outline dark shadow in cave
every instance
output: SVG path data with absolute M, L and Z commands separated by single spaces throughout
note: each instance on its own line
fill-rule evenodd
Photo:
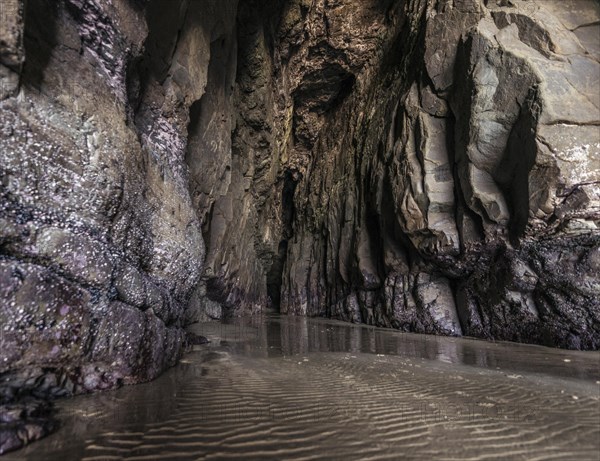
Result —
M 293 223 L 295 215 L 294 196 L 298 181 L 298 172 L 291 170 L 287 170 L 284 175 L 282 193 L 282 238 L 278 247 L 278 252 L 267 275 L 267 292 L 272 304 L 272 308 L 279 312 L 281 301 L 281 292 L 283 271 L 287 257 L 288 241 L 293 235 Z
M 494 176 L 505 196 L 510 212 L 509 238 L 513 245 L 518 246 L 520 237 L 524 235 L 529 218 L 529 175 L 535 163 L 537 152 L 537 144 L 536 140 L 537 124 L 541 111 L 541 105 L 537 86 L 533 86 L 530 90 L 524 103 L 521 107 L 518 118 L 512 128 L 503 157 Z
M 44 80 L 44 73 L 52 55 L 53 50 L 58 43 L 56 38 L 57 30 L 57 22 L 59 18 L 61 5 L 56 3 L 45 0 L 29 0 L 26 4 L 24 38 L 25 55 L 26 59 L 24 65 L 21 77 L 21 85 L 41 92 L 41 86 Z

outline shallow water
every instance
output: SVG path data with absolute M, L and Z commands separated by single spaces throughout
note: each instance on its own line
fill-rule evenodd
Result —
M 433 460 L 543 459 L 600 460 L 600 354 L 557 350 L 544 347 L 399 333 L 395 331 L 319 319 L 271 316 L 238 319 L 228 324 L 197 324 L 193 330 L 208 337 L 212 342 L 185 356 L 181 363 L 151 383 L 57 402 L 63 426 L 57 433 L 1 460 L 117 460 L 215 460 L 238 459 L 275 460 L 341 459 L 346 460 Z

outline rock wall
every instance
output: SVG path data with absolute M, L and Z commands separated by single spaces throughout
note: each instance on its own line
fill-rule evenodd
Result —
M 203 218 L 192 185 L 195 181 L 211 181 L 217 190 L 229 187 L 221 179 L 221 166 L 198 173 L 197 153 L 189 151 L 188 135 L 209 122 L 196 116 L 195 106 L 204 98 L 210 98 L 210 111 L 228 114 L 211 136 L 230 139 L 232 99 L 228 92 L 235 79 L 237 1 L 174 2 L 10 0 L 2 3 L 0 29 L 0 303 L 1 344 L 0 348 L 1 404 L 5 404 L 0 453 L 40 436 L 52 428 L 42 417 L 46 407 L 33 399 L 68 395 L 153 379 L 178 360 L 185 343 L 185 312 L 200 281 L 207 252 L 202 233 Z M 221 83 L 217 74 L 224 68 L 230 81 Z M 225 145 L 218 150 L 224 157 L 232 155 Z
M 599 6 L 595 1 L 442 0 L 3 0 L 0 10 L 0 401 L 8 409 L 1 453 L 52 430 L 42 399 L 150 380 L 176 362 L 186 344 L 185 325 L 197 321 L 257 312 L 270 306 L 284 313 L 330 317 L 411 331 L 530 342 L 570 348 L 600 348 L 600 127 Z
M 344 55 L 358 64 L 353 92 L 336 108 L 326 114 L 303 168 L 295 197 L 296 216 L 285 265 L 281 309 L 288 313 L 325 316 L 410 331 L 528 342 L 571 348 L 596 349 L 600 346 L 599 255 L 600 146 L 598 4 L 593 2 L 538 2 L 457 0 L 406 2 L 398 25 L 385 28 L 398 34 L 382 41 L 390 46 L 369 51 L 367 43 L 358 43 L 342 30 L 341 41 L 369 53 L 368 64 L 349 52 Z M 322 89 L 331 86 L 323 77 Z M 295 155 L 304 155 L 302 145 Z

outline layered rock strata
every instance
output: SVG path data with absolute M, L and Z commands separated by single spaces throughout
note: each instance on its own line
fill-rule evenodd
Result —
M 442 2 L 407 2 L 398 32 L 372 66 L 362 66 L 351 94 L 325 121 L 301 175 L 294 203 L 297 211 L 283 275 L 282 310 L 289 313 L 326 316 L 413 331 L 528 342 L 571 348 L 596 349 L 600 346 L 600 305 L 598 300 L 600 121 L 598 42 L 598 5 L 592 2 L 483 2 L 465 0 Z

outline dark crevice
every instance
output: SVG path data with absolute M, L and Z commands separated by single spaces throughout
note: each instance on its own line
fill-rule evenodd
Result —
M 293 237 L 293 226 L 295 214 L 294 196 L 299 179 L 299 174 L 293 170 L 287 170 L 284 174 L 282 192 L 282 208 L 281 212 L 282 226 L 282 237 L 278 246 L 278 252 L 267 275 L 267 294 L 271 301 L 271 306 L 278 312 L 280 308 L 283 271 L 287 258 L 288 241 Z
M 187 130 L 188 136 L 188 142 L 186 148 L 186 164 L 190 167 L 191 160 L 194 156 L 194 140 L 198 138 L 200 130 L 200 123 L 202 112 L 202 98 L 199 99 L 190 106 L 189 115 L 189 121 Z M 197 184 L 197 180 L 193 174 L 189 174 L 189 184 L 191 198 L 196 204 L 199 197 L 201 184 Z
M 525 102 L 520 110 L 519 116 L 511 131 L 503 158 L 494 176 L 506 198 L 511 217 L 509 228 L 509 236 L 512 244 L 518 244 L 519 239 L 525 232 L 529 217 L 529 174 L 535 163 L 537 152 L 536 134 L 539 115 L 541 111 L 537 87 L 533 87 L 530 91 Z
M 57 26 L 62 6 L 57 2 L 51 2 L 43 0 L 29 0 L 26 4 L 24 42 L 26 60 L 23 69 L 21 80 L 22 85 L 30 89 L 41 91 L 42 84 L 44 80 L 44 72 L 50 61 L 53 51 L 57 44 L 56 38 L 57 30 Z
M 278 248 L 278 252 L 267 275 L 267 294 L 271 301 L 271 307 L 279 313 L 281 302 L 281 292 L 283 272 L 284 267 L 287 256 L 288 240 L 284 239 L 280 241 Z
M 350 74 L 342 80 L 337 94 L 331 101 L 329 110 L 334 110 L 339 107 L 344 100 L 353 92 L 354 86 L 356 82 L 356 78 L 354 74 Z

